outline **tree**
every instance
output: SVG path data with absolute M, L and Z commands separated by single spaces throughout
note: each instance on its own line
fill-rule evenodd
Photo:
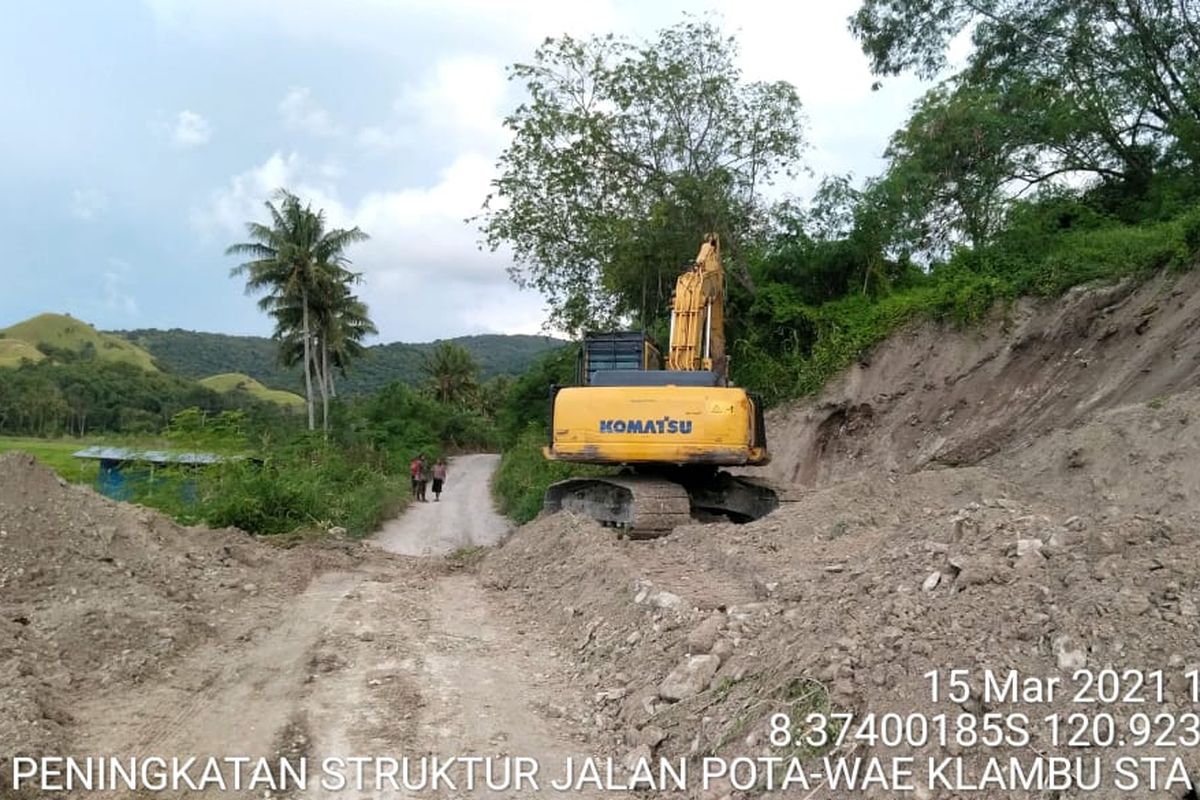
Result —
M 919 100 L 905 126 L 893 134 L 885 154 L 890 163 L 878 189 L 891 205 L 892 243 L 901 240 L 912 249 L 944 257 L 952 244 L 965 242 L 975 247 L 988 243 L 1002 222 L 1007 199 L 1036 181 L 1038 150 L 1030 144 L 1037 138 L 1022 107 L 1025 97 L 974 86 L 963 80 L 951 80 L 938 85 Z
M 877 74 L 888 76 L 910 70 L 929 78 L 945 68 L 947 45 L 957 35 L 970 29 L 975 50 L 960 78 L 974 88 L 1025 100 L 1012 113 L 1022 122 L 1027 144 L 1039 148 L 1027 180 L 1036 184 L 1072 173 L 1089 175 L 1135 194 L 1144 189 L 1160 158 L 1184 159 L 1194 170 L 1200 157 L 1200 14 L 1193 0 L 865 0 L 850 22 Z
M 508 375 L 503 374 L 494 376 L 480 385 L 478 396 L 478 410 L 490 419 L 495 419 L 503 406 L 514 384 L 514 379 Z
M 427 377 L 427 385 L 434 398 L 440 402 L 453 405 L 464 405 L 474 400 L 478 387 L 479 366 L 467 350 L 461 346 L 452 342 L 441 342 L 433 350 L 426 359 L 423 369 Z
M 246 226 L 250 241 L 231 245 L 225 252 L 229 255 L 250 256 L 249 260 L 232 269 L 231 275 L 246 275 L 246 293 L 267 292 L 258 305 L 264 310 L 270 312 L 291 306 L 299 307 L 299 330 L 284 331 L 285 335 L 298 332 L 302 346 L 308 422 L 309 431 L 315 428 L 313 385 L 313 327 L 311 318 L 312 301 L 323 293 L 332 294 L 334 285 L 347 282 L 349 260 L 344 253 L 351 244 L 367 240 L 367 235 L 357 228 L 327 230 L 324 212 L 302 204 L 298 197 L 281 188 L 276 195 L 279 206 L 269 200 L 265 204 L 271 219 L 270 225 L 249 221 Z
M 637 45 L 611 35 L 581 40 L 566 36 L 545 41 L 531 61 L 510 67 L 510 79 L 523 82 L 529 97 L 505 121 L 514 138 L 499 160 L 501 174 L 494 181 L 479 222 L 490 248 L 511 247 L 515 262 L 509 273 L 519 286 L 538 288 L 548 300 L 553 322 L 572 332 L 623 317 L 636 317 L 645 327 L 663 315 L 680 267 L 691 262 L 705 232 L 719 232 L 735 280 L 750 281 L 737 259 L 740 244 L 755 233 L 763 218 L 762 188 L 780 174 L 795 171 L 803 146 L 801 104 L 794 87 L 786 82 L 746 82 L 736 65 L 737 45 L 706 21 L 689 21 L 661 31 L 654 42 Z
M 327 431 L 329 424 L 329 399 L 336 396 L 334 377 L 335 368 L 345 377 L 350 361 L 365 354 L 364 338 L 378 333 L 374 323 L 369 319 L 367 305 L 351 292 L 351 285 L 361 280 L 359 274 L 341 270 L 324 277 L 310 295 L 310 319 L 313 344 L 306 355 L 301 327 L 303 311 L 295 302 L 278 304 L 271 312 L 276 321 L 275 337 L 280 343 L 280 361 L 286 366 L 292 366 L 308 358 L 322 399 L 322 429 Z

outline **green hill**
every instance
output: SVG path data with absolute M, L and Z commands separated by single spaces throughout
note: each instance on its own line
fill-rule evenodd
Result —
M 258 381 L 266 387 L 301 392 L 304 382 L 299 368 L 283 368 L 277 362 L 275 343 L 267 337 L 239 336 L 181 330 L 143 329 L 113 332 L 149 352 L 163 368 L 182 376 L 197 379 L 225 373 L 239 373 Z M 433 349 L 437 342 L 416 344 L 396 343 L 368 347 L 366 356 L 352 364 L 347 378 L 338 380 L 338 394 L 352 395 L 369 393 L 395 380 L 413 383 L 423 380 L 422 367 L 424 355 Z M 547 351 L 561 346 L 565 343 L 552 337 L 521 335 L 479 335 L 454 338 L 450 340 L 465 347 L 479 362 L 484 379 L 501 374 L 519 375 L 537 358 Z
M 23 342 L 35 351 L 52 354 L 55 350 L 80 355 L 91 353 L 99 360 L 129 363 L 149 371 L 157 371 L 153 359 L 149 353 L 122 337 L 100 332 L 87 323 L 66 315 L 44 313 L 1 330 L 0 335 L 4 340 Z M 10 344 L 6 347 L 13 352 L 30 352 L 26 347 Z M 19 357 L 12 365 L 19 364 Z M 0 364 L 4 363 L 1 353 Z
M 304 398 L 294 393 L 282 390 L 268 388 L 258 381 L 247 375 L 239 373 L 223 373 L 199 379 L 200 384 L 217 392 L 226 393 L 240 389 L 260 400 L 295 409 L 303 408 L 305 403 Z
M 44 354 L 31 344 L 22 340 L 16 339 L 0 338 L 0 367 L 16 367 L 26 360 L 36 363 L 44 359 Z

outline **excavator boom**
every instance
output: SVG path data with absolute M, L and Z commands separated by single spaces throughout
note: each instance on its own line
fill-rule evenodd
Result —
M 672 307 L 668 369 L 680 371 L 708 370 L 715 373 L 719 385 L 725 385 L 727 378 L 723 309 L 724 301 L 724 273 L 721 261 L 719 240 L 716 234 L 708 234 L 692 267 L 678 277 Z

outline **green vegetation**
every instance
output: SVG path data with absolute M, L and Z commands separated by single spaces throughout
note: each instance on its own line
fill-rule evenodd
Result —
M 0 368 L 16 367 L 25 362 L 36 363 L 45 359 L 45 355 L 33 345 L 21 340 L 0 338 Z
M 238 526 L 253 533 L 280 536 L 342 527 L 351 536 L 366 536 L 408 502 L 408 463 L 420 451 L 432 458 L 451 452 L 491 450 L 499 444 L 496 419 L 511 382 L 496 378 L 480 383 L 480 367 L 464 347 L 445 343 L 420 360 L 426 379 L 425 392 L 396 380 L 369 394 L 348 398 L 335 397 L 334 373 L 363 351 L 357 341 L 372 329 L 364 307 L 347 290 L 357 277 L 345 270 L 336 231 L 323 231 L 322 216 L 284 192 L 282 209 L 269 206 L 276 228 L 250 227 L 258 240 L 233 249 L 261 257 L 242 266 L 251 286 L 268 292 L 262 306 L 274 317 L 281 363 L 308 363 L 308 381 L 321 401 L 322 433 L 314 433 L 315 409 L 304 398 L 267 387 L 248 375 L 227 372 L 196 381 L 100 357 L 98 348 L 59 336 L 36 351 L 49 357 L 8 370 L 0 384 L 0 433 L 44 436 L 0 439 L 0 449 L 29 451 L 70 480 L 93 480 L 97 464 L 77 461 L 71 454 L 89 444 L 125 445 L 137 448 L 210 452 L 235 458 L 206 468 L 178 465 L 156 469 L 152 479 L 130 481 L 133 500 L 165 511 L 183 522 Z M 81 323 L 70 324 L 70 334 L 95 330 Z M 307 420 L 291 411 L 308 406 Z
M 203 378 L 198 382 L 202 385 L 220 393 L 226 393 L 234 391 L 243 391 L 258 400 L 279 405 L 283 407 L 295 410 L 303 409 L 305 402 L 304 398 L 290 392 L 268 388 L 249 376 L 239 373 L 224 373 Z
M 36 438 L 0 436 L 0 453 L 18 451 L 32 455 L 66 480 L 76 483 L 90 483 L 96 479 L 98 466 L 96 461 L 84 461 L 73 457 L 73 453 L 98 442 L 89 440 L 69 439 L 42 439 Z
M 963 249 L 927 273 L 912 269 L 898 274 L 886 292 L 874 294 L 851 293 L 823 302 L 808 302 L 802 287 L 806 278 L 791 282 L 782 281 L 780 274 L 803 275 L 816 263 L 793 251 L 794 242 L 778 240 L 752 268 L 761 289 L 752 299 L 739 294 L 740 310 L 733 315 L 735 344 L 732 363 L 735 379 L 773 402 L 818 391 L 825 382 L 905 323 L 916 320 L 936 320 L 962 324 L 979 321 L 997 302 L 1006 302 L 1023 295 L 1054 296 L 1084 282 L 1143 276 L 1161 268 L 1187 269 L 1200 257 L 1200 244 L 1193 238 L 1200 227 L 1200 210 L 1169 221 L 1130 225 L 1111 220 L 1097 220 L 1090 226 L 1047 229 L 1048 217 L 1060 225 L 1063 209 L 1056 204 L 1025 207 L 1026 220 L 1000 233 L 994 242 L 975 250 Z
M 598 474 L 600 469 L 545 460 L 541 450 L 548 442 L 549 410 L 549 386 L 554 385 L 567 385 L 574 382 L 578 347 L 570 346 L 548 354 L 540 359 L 523 375 L 514 382 L 497 414 L 498 432 L 502 445 L 502 457 L 493 481 L 492 490 L 501 511 L 520 524 L 532 520 L 541 510 L 545 490 L 553 482 L 577 475 Z
M 225 253 L 250 259 L 231 269 L 232 276 L 245 276 L 247 293 L 263 294 L 258 306 L 275 318 L 274 338 L 279 342 L 279 361 L 288 367 L 300 363 L 304 381 L 308 429 L 315 429 L 315 383 L 321 400 L 323 430 L 329 430 L 329 398 L 336 395 L 333 370 L 344 372 L 350 360 L 363 354 L 362 339 L 377 332 L 367 315 L 367 307 L 350 289 L 360 281 L 360 275 L 349 270 L 348 246 L 369 239 L 360 229 L 327 229 L 324 210 L 314 210 L 285 188 L 276 192 L 277 203 L 265 202 L 271 224 L 252 221 L 245 224 L 249 241 L 230 245 Z
M 0 340 L 23 342 L 44 355 L 59 360 L 69 360 L 73 358 L 94 359 L 110 362 L 127 363 L 148 371 L 157 370 L 150 354 L 125 339 L 97 331 L 89 324 L 65 315 L 45 313 L 0 330 Z M 10 344 L 0 351 L 0 366 L 20 365 L 22 354 L 29 354 L 29 348 Z
M 493 479 L 492 489 L 501 511 L 519 524 L 532 520 L 540 513 L 546 488 L 552 483 L 571 475 L 567 465 L 545 459 L 541 448 L 547 444 L 547 433 L 539 427 L 532 426 L 506 446 L 500 465 Z
M 518 261 L 513 280 L 545 292 L 555 319 L 571 330 L 632 323 L 660 335 L 667 329 L 668 298 L 679 265 L 690 261 L 704 232 L 717 230 L 725 243 L 728 335 L 734 381 L 776 402 L 815 392 L 901 325 L 925 320 L 969 325 L 1018 296 L 1054 297 L 1077 285 L 1193 268 L 1200 257 L 1200 32 L 1185 4 L 999 0 L 984 7 L 966 0 L 864 0 L 851 25 L 879 77 L 913 71 L 930 78 L 946 67 L 946 46 L 964 30 L 972 30 L 973 51 L 963 69 L 929 90 L 888 144 L 886 169 L 877 177 L 826 176 L 811 203 L 767 202 L 755 185 L 798 168 L 801 140 L 796 96 L 788 85 L 745 84 L 734 67 L 737 45 L 703 21 L 666 29 L 646 48 L 610 37 L 550 40 L 510 73 L 532 96 L 507 119 L 514 136 L 490 196 L 506 201 L 499 211 L 485 207 L 480 226 L 491 244 L 512 246 Z M 571 471 L 543 461 L 545 388 L 571 379 L 566 365 L 542 361 L 515 384 L 498 416 L 506 451 L 495 486 L 502 507 L 520 521 L 535 515 L 545 485 Z
M 554 482 L 571 477 L 612 473 L 611 469 L 546 460 L 541 449 L 548 443 L 546 431 L 536 425 L 532 425 L 506 447 L 494 478 L 492 489 L 501 511 L 519 524 L 530 521 L 542 511 L 545 490 Z
M 479 366 L 466 349 L 450 342 L 442 342 L 428 356 L 423 366 L 426 378 L 426 386 L 434 398 L 440 402 L 451 405 L 463 405 L 478 398 L 480 389 L 479 382 Z
M 534 53 L 532 62 L 512 65 L 509 78 L 523 83 L 529 97 L 504 120 L 514 138 L 499 160 L 501 171 L 484 206 L 481 229 L 492 248 L 510 247 L 517 262 L 511 274 L 519 285 L 537 288 L 547 299 L 553 321 L 572 333 L 607 326 L 627 317 L 648 328 L 661 319 L 681 265 L 691 263 L 705 233 L 719 232 L 727 252 L 736 255 L 753 240 L 765 207 L 761 187 L 797 168 L 804 143 L 801 104 L 795 88 L 786 82 L 748 82 L 739 73 L 737 44 L 709 22 L 690 20 L 659 32 L 655 41 L 637 43 L 613 36 L 549 39 Z M 736 257 L 730 262 L 736 279 L 746 278 Z
M 187 504 L 168 496 L 160 504 L 179 517 L 212 525 L 233 525 L 260 534 L 283 534 L 299 529 L 326 529 L 340 525 L 352 536 L 367 536 L 406 504 L 409 497 L 408 464 L 420 451 L 432 458 L 450 451 L 491 450 L 497 443 L 492 421 L 472 408 L 446 406 L 398 381 L 370 397 L 336 403 L 333 410 L 328 438 L 297 431 L 297 418 L 265 424 L 247 420 L 236 432 L 245 449 L 263 461 L 217 466 L 205 472 L 195 501 Z M 229 429 L 208 430 L 203 436 L 228 443 Z M 193 447 L 202 444 L 203 438 L 190 440 Z
M 314 444 L 312 448 L 276 455 L 264 464 L 245 462 L 210 467 L 191 477 L 196 486 L 195 498 L 184 499 L 177 487 L 190 476 L 176 472 L 175 480 L 163 483 L 138 496 L 140 501 L 160 508 L 186 523 L 203 523 L 214 527 L 233 526 L 262 535 L 280 535 L 303 531 L 326 531 L 333 527 L 343 527 L 349 536 L 360 538 L 368 535 L 403 508 L 408 499 L 408 477 L 383 472 L 379 462 L 358 460 L 369 453 L 336 449 Z
M 244 374 L 271 388 L 296 392 L 303 390 L 303 379 L 298 367 L 284 367 L 278 363 L 278 344 L 269 338 L 176 330 L 141 329 L 115 333 L 147 350 L 163 368 L 181 376 L 194 379 L 227 372 Z M 362 396 L 379 390 L 396 380 L 415 385 L 424 380 L 423 365 L 429 353 L 443 341 L 417 344 L 395 343 L 367 347 L 363 357 L 352 365 L 344 376 L 338 376 L 337 393 L 342 396 Z M 480 378 L 486 380 L 501 375 L 520 375 L 544 352 L 563 346 L 563 341 L 544 336 L 488 334 L 453 338 L 445 341 L 463 347 L 480 366 Z
M 218 393 L 193 382 L 160 372 L 149 372 L 129 363 L 108 361 L 93 357 L 66 363 L 50 360 L 6 370 L 0 383 L 0 434 L 42 436 L 84 436 L 103 432 L 131 435 L 160 433 L 178 411 L 194 406 L 213 413 L 236 408 L 254 408 L 259 402 L 243 392 Z
M 737 45 L 705 21 L 668 28 L 647 48 L 612 37 L 551 40 L 511 71 L 534 98 L 509 116 L 513 137 L 492 194 L 507 201 L 502 210 L 484 212 L 481 228 L 493 245 L 511 245 L 519 258 L 514 279 L 546 291 L 555 317 L 574 330 L 623 318 L 659 334 L 666 330 L 667 303 L 677 267 L 692 257 L 704 231 L 721 231 L 728 273 L 726 314 L 734 379 L 774 402 L 811 393 L 901 325 L 918 319 L 973 323 L 997 303 L 1023 295 L 1053 296 L 1082 283 L 1144 276 L 1158 269 L 1190 269 L 1200 251 L 1200 35 L 1184 4 L 1029 3 L 1001 0 L 984 8 L 964 0 L 864 0 L 851 26 L 880 77 L 911 70 L 930 78 L 946 66 L 945 47 L 960 32 L 972 28 L 974 50 L 963 69 L 929 90 L 888 144 L 884 174 L 866 180 L 827 175 L 811 203 L 767 202 L 754 185 L 797 168 L 801 140 L 794 92 L 785 85 L 745 84 L 734 67 Z M 723 127 L 748 114 L 761 122 L 745 137 Z

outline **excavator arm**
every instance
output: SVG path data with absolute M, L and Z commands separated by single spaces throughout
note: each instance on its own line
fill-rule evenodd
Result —
M 678 277 L 672 307 L 668 361 L 668 370 L 687 371 L 706 370 L 716 373 L 718 385 L 727 385 L 728 368 L 724 327 L 724 272 L 720 257 L 719 237 L 714 233 L 706 236 L 693 266 Z

